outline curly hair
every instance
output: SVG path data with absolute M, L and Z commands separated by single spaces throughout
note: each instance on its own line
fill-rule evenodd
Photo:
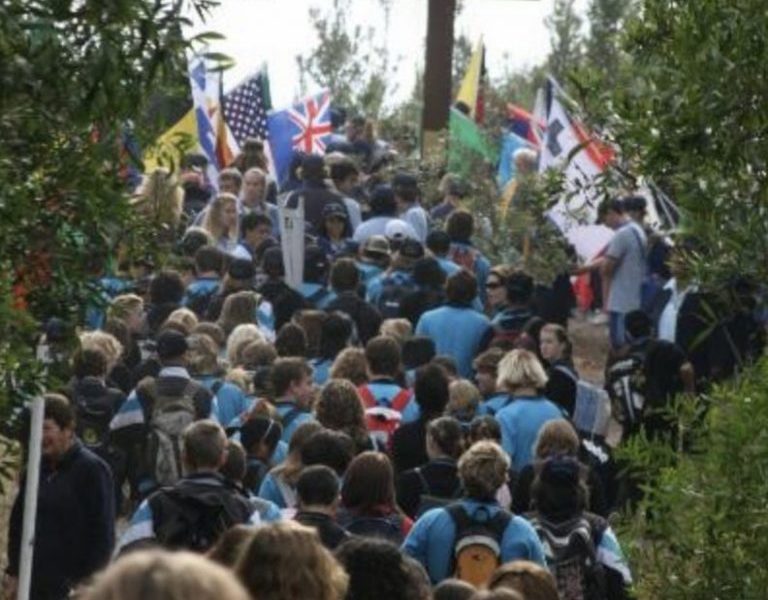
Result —
M 346 433 L 354 442 L 358 452 L 366 449 L 369 445 L 369 437 L 365 422 L 363 406 L 356 388 L 350 381 L 343 379 L 331 379 L 325 385 L 315 406 L 316 419 L 326 428 Z
M 364 350 L 360 348 L 346 348 L 335 359 L 330 369 L 330 377 L 333 379 L 342 379 L 350 381 L 355 386 L 359 386 L 368 382 L 367 363 Z
M 288 598 L 301 598 L 305 600 L 339 600 L 345 596 L 348 585 L 348 576 L 330 552 L 321 544 L 316 531 L 291 521 L 282 521 L 258 528 L 243 551 L 234 572 L 254 597 L 260 600 L 282 600 Z

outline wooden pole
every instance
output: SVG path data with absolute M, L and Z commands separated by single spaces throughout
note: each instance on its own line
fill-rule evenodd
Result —
M 445 154 L 444 140 L 440 138 L 447 135 L 451 97 L 452 60 L 454 39 L 454 20 L 456 8 L 456 0 L 428 0 L 428 21 L 424 83 L 424 106 L 422 116 L 422 156 L 426 159 L 439 159 Z

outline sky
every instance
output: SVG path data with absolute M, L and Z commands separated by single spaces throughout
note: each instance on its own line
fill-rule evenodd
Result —
M 296 56 L 310 52 L 317 42 L 308 12 L 311 7 L 329 10 L 333 0 L 221 0 L 221 4 L 205 23 L 197 22 L 194 31 L 211 30 L 224 34 L 226 40 L 212 44 L 210 50 L 223 52 L 236 60 L 236 66 L 225 74 L 225 89 L 231 88 L 266 61 L 269 71 L 273 104 L 277 108 L 287 105 L 300 95 L 299 79 Z M 465 34 L 474 41 L 482 35 L 486 44 L 486 65 L 491 78 L 538 64 L 544 60 L 549 51 L 549 35 L 543 20 L 552 12 L 554 0 L 463 0 L 464 8 L 455 24 L 455 35 Z M 413 87 L 418 70 L 423 68 L 427 13 L 427 0 L 392 0 L 391 18 L 386 43 L 392 60 L 397 62 L 396 89 L 390 101 L 396 103 L 408 97 Z M 385 35 L 384 17 L 378 0 L 352 0 L 352 9 L 348 22 L 373 28 L 382 41 Z M 576 0 L 577 9 L 583 11 L 588 0 Z

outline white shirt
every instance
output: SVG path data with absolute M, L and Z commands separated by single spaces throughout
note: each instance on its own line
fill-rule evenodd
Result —
M 677 283 L 675 278 L 671 278 L 665 285 L 663 289 L 671 291 L 671 295 L 660 315 L 658 326 L 658 339 L 664 340 L 674 343 L 676 340 L 676 334 L 679 311 L 686 297 L 691 291 L 695 291 L 695 287 L 689 285 L 681 292 L 678 290 Z

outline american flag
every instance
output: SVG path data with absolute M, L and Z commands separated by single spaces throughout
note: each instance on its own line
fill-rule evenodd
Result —
M 267 139 L 267 112 L 271 107 L 271 102 L 269 98 L 269 89 L 267 76 L 265 71 L 261 70 L 225 95 L 224 100 L 224 109 L 225 119 L 238 144 L 241 148 L 247 138 Z

